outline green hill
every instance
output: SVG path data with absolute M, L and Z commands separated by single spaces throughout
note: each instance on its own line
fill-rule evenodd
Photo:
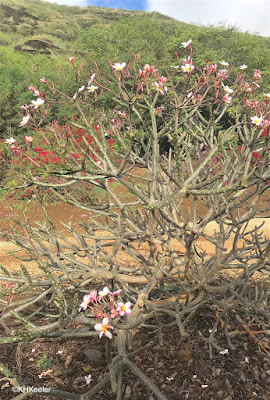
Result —
M 269 84 L 270 56 L 270 38 L 238 32 L 234 27 L 229 29 L 197 26 L 180 22 L 158 13 L 120 10 L 92 7 L 81 8 L 59 5 L 37 0 L 0 0 L 0 90 L 0 136 L 17 135 L 19 118 L 16 113 L 22 104 L 29 102 L 29 85 L 39 86 L 39 79 L 43 76 L 52 81 L 59 87 L 70 94 L 74 93 L 75 85 L 71 68 L 66 58 L 73 56 L 85 61 L 90 71 L 95 60 L 103 68 L 108 68 L 108 58 L 115 62 L 116 56 L 119 62 L 131 60 L 132 53 L 141 52 L 141 63 L 155 63 L 166 58 L 169 63 L 174 63 L 174 53 L 176 49 L 181 55 L 181 42 L 193 39 L 194 63 L 203 64 L 205 57 L 214 62 L 225 60 L 236 65 L 247 64 L 252 74 L 254 68 L 261 68 L 264 85 Z M 54 116 L 61 120 L 63 111 L 53 110 Z

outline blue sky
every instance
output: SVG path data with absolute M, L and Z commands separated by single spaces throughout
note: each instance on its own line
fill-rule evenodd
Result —
M 147 1 L 145 0 L 86 0 L 83 2 L 88 4 L 87 5 L 99 6 L 100 7 L 105 7 L 120 8 L 132 10 L 139 10 L 146 11 L 147 9 Z
M 225 23 L 225 25 L 237 26 L 241 30 L 259 34 L 270 37 L 270 0 L 177 0 L 45 0 L 59 4 L 76 5 L 85 7 L 91 5 L 105 7 L 129 9 L 137 9 L 147 11 L 156 11 L 182 21 L 204 25 L 217 25 L 220 23 Z

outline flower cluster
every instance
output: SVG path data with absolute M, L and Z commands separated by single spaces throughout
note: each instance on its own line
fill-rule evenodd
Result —
M 208 107 L 211 103 L 216 108 L 226 102 L 226 107 L 237 104 L 240 100 L 246 109 L 247 118 L 245 124 L 256 133 L 259 145 L 253 149 L 253 162 L 258 161 L 256 154 L 260 154 L 259 148 L 263 137 L 268 135 L 270 127 L 269 108 L 270 93 L 266 91 L 260 95 L 261 99 L 255 98 L 255 93 L 259 89 L 258 81 L 261 77 L 260 69 L 255 69 L 253 75 L 247 76 L 244 71 L 248 68 L 245 64 L 239 66 L 236 73 L 227 61 L 221 60 L 216 64 L 209 63 L 206 58 L 204 67 L 194 66 L 193 61 L 192 39 L 181 43 L 181 52 L 188 52 L 181 60 L 175 51 L 176 65 L 170 67 L 174 71 L 157 69 L 153 64 L 138 65 L 139 57 L 135 56 L 133 62 L 129 63 L 123 62 L 113 64 L 109 61 L 111 70 L 120 86 L 129 88 L 130 78 L 134 83 L 129 96 L 135 101 L 140 101 L 149 97 L 159 95 L 154 112 L 156 117 L 161 118 L 166 121 L 170 114 L 170 102 L 174 95 L 178 96 L 183 112 L 187 111 L 194 107 Z M 24 143 L 17 142 L 15 137 L 6 138 L 3 142 L 3 152 L 0 157 L 12 165 L 13 169 L 17 172 L 20 168 L 37 167 L 47 171 L 49 166 L 57 171 L 64 166 L 78 168 L 80 164 L 87 168 L 101 177 L 106 168 L 108 155 L 116 168 L 122 163 L 126 139 L 130 136 L 131 126 L 126 112 L 117 110 L 107 110 L 99 115 L 91 127 L 85 128 L 79 117 L 72 117 L 78 121 L 77 125 L 70 124 L 59 125 L 56 121 L 49 122 L 47 112 L 53 98 L 35 87 L 30 85 L 29 90 L 36 99 L 20 107 L 25 111 L 25 116 L 21 115 L 20 127 L 26 130 L 30 128 L 35 132 L 35 136 L 22 136 Z M 88 80 L 77 87 L 73 98 L 65 96 L 66 101 L 84 106 L 89 101 L 97 101 L 105 90 L 111 91 L 110 84 L 98 70 L 95 74 L 92 70 Z M 53 96 L 61 96 L 52 83 L 48 83 L 44 76 L 39 80 Z M 34 188 L 34 182 L 31 178 L 25 186 L 25 197 L 29 198 L 35 194 L 29 187 Z M 48 183 L 56 186 L 66 181 L 49 181 L 47 175 L 41 174 L 41 181 L 37 186 Z M 209 166 L 210 173 L 214 174 L 220 172 L 220 162 L 214 159 Z M 74 58 L 70 56 L 69 60 L 75 73 L 79 74 L 83 65 L 77 70 Z M 176 88 L 181 88 L 185 84 L 186 92 L 177 95 Z M 39 138 L 36 132 L 41 132 L 45 142 L 38 142 Z M 47 123 L 46 128 L 40 128 L 39 118 L 42 117 L 43 126 Z M 106 181 L 111 182 L 116 178 L 108 176 Z M 67 193 L 62 189 L 56 188 L 58 193 Z M 88 197 L 83 194 L 85 204 Z M 124 179 L 131 179 L 127 173 Z M 85 172 L 81 171 L 81 177 L 85 176 Z M 135 129 L 132 136 L 138 133 Z M 65 119 L 70 120 L 67 115 Z M 99 178 L 93 181 L 98 182 Z
M 98 293 L 96 289 L 89 294 L 84 296 L 81 304 L 78 310 L 90 311 L 90 314 L 99 319 L 103 321 L 95 324 L 94 329 L 99 332 L 99 337 L 100 339 L 103 335 L 111 339 L 113 334 L 109 331 L 113 329 L 112 320 L 117 320 L 117 317 L 122 317 L 131 313 L 131 308 L 132 304 L 129 302 L 116 301 L 116 297 L 122 294 L 120 289 L 112 293 L 107 286 L 100 291 Z

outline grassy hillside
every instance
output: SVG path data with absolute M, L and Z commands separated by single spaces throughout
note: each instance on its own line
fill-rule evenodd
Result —
M 165 58 L 170 62 L 174 62 L 174 50 L 179 51 L 182 42 L 192 37 L 195 63 L 203 63 L 205 58 L 217 62 L 224 59 L 234 65 L 247 64 L 252 74 L 254 68 L 261 68 L 264 84 L 268 86 L 270 65 L 270 38 L 241 33 L 235 29 L 211 28 L 196 26 L 177 21 L 161 14 L 90 7 L 83 8 L 58 5 L 38 0 L 0 0 L 0 94 L 0 136 L 17 135 L 19 119 L 16 112 L 22 104 L 29 102 L 29 93 L 27 88 L 30 84 L 38 86 L 40 77 L 45 76 L 70 94 L 74 93 L 74 83 L 71 68 L 66 59 L 71 56 L 84 60 L 90 69 L 95 59 L 104 69 L 108 67 L 108 59 L 114 61 L 118 52 L 118 61 L 128 61 L 131 57 L 131 53 L 141 51 L 142 64 L 146 62 L 154 63 Z M 54 116 L 61 119 L 58 110 L 54 110 Z
M 161 14 L 99 8 L 90 6 L 85 8 L 65 6 L 50 3 L 39 0 L 0 0 L 0 11 L 1 45 L 11 45 L 16 50 L 33 54 L 39 53 L 49 55 L 70 54 L 71 51 L 83 55 L 87 52 L 84 45 L 86 36 L 92 37 L 98 35 L 99 29 L 106 31 L 119 22 L 123 22 L 128 20 L 128 24 L 132 25 L 134 19 L 146 18 L 145 22 L 150 21 L 155 22 L 159 25 L 164 25 L 165 29 L 171 25 L 186 25 L 177 22 Z M 103 40 L 108 40 L 105 33 Z M 103 43 L 99 43 L 101 48 Z

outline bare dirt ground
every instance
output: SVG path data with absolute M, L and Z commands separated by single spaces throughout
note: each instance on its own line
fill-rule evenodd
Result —
M 246 326 L 241 326 L 232 315 L 229 324 L 230 332 L 234 333 L 232 340 L 233 348 L 229 348 L 223 329 L 219 326 L 215 337 L 217 342 L 223 351 L 213 350 L 213 357 L 210 357 L 208 344 L 199 338 L 198 332 L 207 339 L 216 320 L 216 315 L 206 309 L 201 309 L 195 315 L 186 330 L 189 335 L 188 340 L 183 340 L 176 325 L 164 329 L 159 333 L 154 329 L 144 328 L 133 339 L 134 351 L 151 342 L 151 347 L 135 358 L 134 362 L 160 389 L 167 400 L 269 400 L 270 372 L 270 357 L 262 351 L 252 336 L 253 334 L 258 341 L 270 346 L 269 334 L 262 332 L 260 319 L 245 319 Z M 108 371 L 105 359 L 104 348 L 106 338 L 100 340 L 96 337 L 78 339 L 37 339 L 29 343 L 19 344 L 0 345 L 1 359 L 9 368 L 27 386 L 61 390 L 76 393 L 84 393 L 101 380 Z M 123 379 L 123 400 L 155 400 L 156 398 L 150 390 L 127 369 Z M 94 396 L 95 400 L 116 400 L 109 386 Z M 0 400 L 9 400 L 17 395 L 10 386 L 0 389 Z M 58 400 L 57 396 L 51 397 L 45 395 L 33 395 L 31 399 Z M 90 375 L 93 380 L 90 384 L 86 385 L 85 376 Z M 168 323 L 173 322 L 169 317 L 163 317 L 161 322 Z M 251 334 L 247 334 L 245 327 L 249 327 Z M 114 355 L 116 355 L 116 343 L 114 343 Z M 2 380 L 0 387 L 6 382 Z
M 67 233 L 66 229 L 63 227 L 62 222 L 66 224 L 70 222 L 75 226 L 78 219 L 82 220 L 82 216 L 85 212 L 68 205 L 59 204 L 57 205 L 47 205 L 46 208 L 48 214 L 59 231 L 65 234 Z M 8 251 L 16 249 L 16 246 L 0 237 L 0 265 L 2 265 L 9 270 L 17 269 L 19 261 L 10 255 Z M 258 218 L 254 218 L 249 224 L 249 228 L 251 229 L 264 223 L 264 224 L 261 230 L 267 237 L 270 237 L 270 219 L 269 215 L 265 215 Z M 32 222 L 36 221 L 41 222 L 44 220 L 44 215 L 40 208 L 37 204 L 34 204 L 26 207 L 26 211 L 29 216 L 29 220 Z M 0 202 L 0 219 L 2 227 L 8 227 L 12 219 L 8 214 L 9 207 L 4 202 Z M 200 249 L 205 251 L 207 255 L 212 254 L 215 246 L 205 239 L 204 238 L 200 238 L 197 243 L 199 245 Z M 205 229 L 205 233 L 211 236 L 217 230 L 217 226 L 215 222 L 210 222 Z M 34 263 L 28 262 L 27 267 L 30 273 L 35 273 L 36 271 Z M 182 207 L 184 215 L 191 204 L 187 199 Z M 180 253 L 184 250 L 179 243 L 175 242 L 174 249 Z M 202 216 L 205 211 L 203 205 L 201 205 L 197 213 Z M 262 197 L 262 202 L 268 201 L 268 195 L 267 193 Z M 230 238 L 231 239 L 226 243 L 229 249 L 234 238 Z M 17 214 L 21 215 L 21 210 L 17 210 Z M 23 203 L 18 202 L 22 208 L 23 207 Z

